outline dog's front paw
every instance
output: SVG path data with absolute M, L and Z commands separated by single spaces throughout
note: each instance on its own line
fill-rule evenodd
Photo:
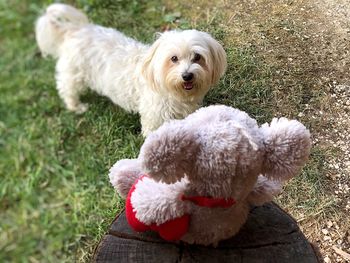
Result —
M 89 106 L 87 105 L 89 104 L 85 104 L 81 103 L 83 104 L 79 104 L 77 107 L 76 111 L 75 111 L 77 114 L 81 114 L 87 111 Z
M 87 111 L 88 109 L 88 104 L 81 103 L 73 106 L 68 107 L 70 106 L 66 107 L 68 108 L 68 110 L 75 112 L 77 114 L 81 114 Z

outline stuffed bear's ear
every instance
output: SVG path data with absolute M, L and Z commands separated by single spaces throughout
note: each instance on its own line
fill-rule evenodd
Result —
M 146 139 L 140 151 L 139 158 L 141 162 L 143 170 L 153 179 L 167 183 L 173 183 L 181 179 L 185 174 L 190 172 L 193 167 L 198 150 L 198 144 L 196 140 L 196 134 L 188 127 L 182 125 L 183 121 L 179 120 L 175 120 L 164 124 L 157 130 L 149 135 Z
M 310 134 L 306 127 L 296 120 L 289 120 L 285 118 L 275 119 L 272 120 L 270 125 L 266 124 L 262 125 L 261 129 L 264 135 L 265 155 L 265 159 L 263 163 L 263 174 L 270 179 L 284 181 L 296 175 L 301 169 L 306 162 L 310 153 L 311 143 Z
M 132 186 L 141 175 L 142 177 L 141 167 L 139 161 L 136 159 L 125 159 L 119 161 L 113 165 L 109 172 L 109 177 L 110 181 L 113 186 L 121 196 L 125 198 L 127 195 L 129 191 Z

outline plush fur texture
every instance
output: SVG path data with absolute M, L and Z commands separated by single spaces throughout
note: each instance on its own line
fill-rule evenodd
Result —
M 308 158 L 311 146 L 310 133 L 302 124 L 297 121 L 284 118 L 275 119 L 269 124 L 265 124 L 259 127 L 256 121 L 243 112 L 226 106 L 211 106 L 206 108 L 201 108 L 183 120 L 174 120 L 164 124 L 156 131 L 147 137 L 141 149 L 138 159 L 117 162 L 110 171 L 110 181 L 119 193 L 124 196 L 138 177 L 146 173 L 150 178 L 139 184 L 131 201 L 138 219 L 146 224 L 155 223 L 159 224 L 185 214 L 191 215 L 189 230 L 181 239 L 186 242 L 207 245 L 216 245 L 219 241 L 230 237 L 237 233 L 246 220 L 251 205 L 260 205 L 271 200 L 280 192 L 285 181 L 298 174 Z M 200 196 L 218 198 L 233 198 L 236 202 L 231 208 L 211 208 L 199 206 L 190 201 L 180 200 L 183 194 L 187 196 Z M 125 162 L 134 163 L 126 170 Z
M 136 216 L 139 220 L 148 225 L 152 223 L 161 224 L 169 220 L 169 218 L 176 218 L 185 214 L 188 209 L 188 202 L 178 202 L 178 197 L 186 190 L 187 180 L 183 179 L 180 181 L 170 185 L 163 183 L 154 181 L 153 179 L 145 177 L 136 184 L 135 191 L 131 198 L 132 207 L 137 207 Z
M 227 63 L 226 54 L 221 45 L 208 34 L 196 30 L 170 31 L 159 34 L 159 38 L 151 45 L 146 45 L 128 37 L 113 29 L 91 24 L 85 14 L 70 6 L 62 4 L 52 4 L 47 9 L 45 14 L 39 18 L 36 24 L 36 37 L 39 48 L 44 56 L 50 55 L 57 59 L 56 72 L 57 88 L 60 96 L 69 110 L 79 113 L 87 111 L 87 105 L 80 102 L 79 95 L 88 87 L 100 94 L 108 97 L 116 104 L 130 112 L 137 112 L 141 115 L 142 133 L 146 135 L 160 126 L 164 121 L 183 118 L 197 109 L 200 105 L 205 95 L 212 86 L 216 84 L 225 71 Z

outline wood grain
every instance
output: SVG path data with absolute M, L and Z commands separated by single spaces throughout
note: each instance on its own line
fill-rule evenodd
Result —
M 186 244 L 182 242 L 176 243 L 169 243 L 159 238 L 157 234 L 153 232 L 139 233 L 134 232 L 129 226 L 126 220 L 124 212 L 117 216 L 111 225 L 108 233 L 102 239 L 95 252 L 94 259 L 95 262 L 108 262 L 133 263 L 144 262 L 151 263 L 176 262 L 187 263 L 191 262 L 210 263 L 216 262 L 220 263 L 229 262 L 289 263 L 293 262 L 304 263 L 310 263 L 319 262 L 310 244 L 300 230 L 294 219 L 273 203 L 269 203 L 263 206 L 252 208 L 247 221 L 238 234 L 231 239 L 220 242 L 219 247 L 206 247 Z

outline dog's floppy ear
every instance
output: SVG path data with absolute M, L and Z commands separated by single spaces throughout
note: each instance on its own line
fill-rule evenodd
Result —
M 140 158 L 143 170 L 147 172 L 153 179 L 167 183 L 174 183 L 186 175 L 193 167 L 198 150 L 198 146 L 195 133 L 189 128 L 181 125 L 183 121 L 179 120 L 174 120 L 164 124 L 157 130 L 149 135 L 146 139 L 141 149 L 139 157 Z
M 153 59 L 156 52 L 161 42 L 160 38 L 161 34 L 156 35 L 158 39 L 154 42 L 145 55 L 143 59 L 142 67 L 141 69 L 141 73 L 147 82 L 149 86 L 156 90 L 158 85 L 157 84 L 155 78 L 153 63 Z
M 265 155 L 265 160 L 263 163 L 263 174 L 268 178 L 275 180 L 284 181 L 296 175 L 301 169 L 306 162 L 310 153 L 311 145 L 310 133 L 303 124 L 295 120 L 289 120 L 285 118 L 279 118 L 281 119 L 274 118 L 271 123 L 262 125 L 261 129 L 264 135 Z
M 202 33 L 204 34 L 204 38 L 208 45 L 210 52 L 210 57 L 211 61 L 208 66 L 212 67 L 211 68 L 211 85 L 215 85 L 224 74 L 226 70 L 227 66 L 227 62 L 226 53 L 221 44 L 213 38 L 208 34 L 206 33 Z

